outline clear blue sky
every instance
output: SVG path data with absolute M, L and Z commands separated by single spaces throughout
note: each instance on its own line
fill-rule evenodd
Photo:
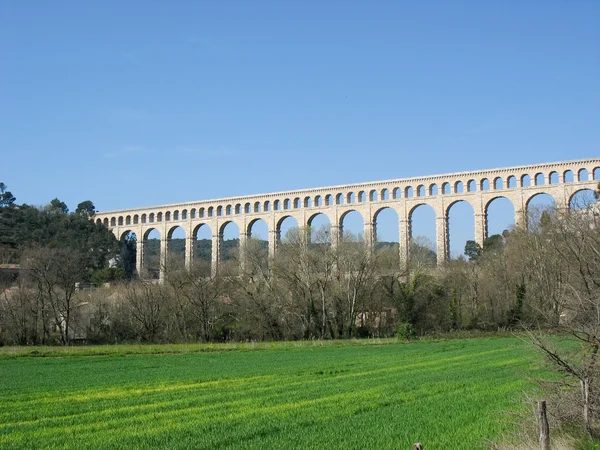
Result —
M 55 1 L 0 1 L 0 178 L 22 203 L 44 204 L 56 196 L 74 209 L 80 201 L 91 199 L 99 210 L 105 210 L 357 182 L 598 156 L 600 139 L 600 1 L 374 1 L 236 1 Z

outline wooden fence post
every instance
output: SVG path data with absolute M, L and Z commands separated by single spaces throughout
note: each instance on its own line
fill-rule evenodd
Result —
M 549 426 L 547 418 L 546 409 L 546 402 L 547 401 L 543 400 L 538 403 L 538 414 L 539 436 L 540 446 L 541 450 L 550 450 L 550 443 Z

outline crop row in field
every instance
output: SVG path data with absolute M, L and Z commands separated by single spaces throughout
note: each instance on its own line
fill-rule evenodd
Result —
M 281 346 L 260 351 L 238 351 L 180 354 L 46 358 L 14 358 L 0 360 L 0 448 L 40 447 L 65 448 L 347 448 L 408 448 L 417 440 L 424 442 L 428 449 L 479 448 L 511 427 L 510 417 L 500 412 L 518 408 L 523 389 L 530 389 L 526 376 L 537 357 L 515 339 L 503 338 L 407 344 L 292 347 Z

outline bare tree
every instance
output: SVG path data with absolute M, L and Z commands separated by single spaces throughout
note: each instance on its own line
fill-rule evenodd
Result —
M 171 287 L 171 293 L 175 300 L 176 316 L 180 334 L 185 338 L 188 334 L 189 329 L 188 325 L 190 313 L 200 326 L 199 335 L 205 342 L 210 340 L 213 327 L 218 314 L 220 299 L 224 294 L 224 279 L 222 275 L 210 277 L 210 265 L 198 262 L 189 270 L 184 269 L 168 271 L 165 278 L 167 285 Z
M 555 329 L 575 340 L 580 345 L 577 352 L 569 351 L 570 346 L 557 346 L 553 340 L 546 338 L 541 332 L 531 333 L 531 339 L 535 346 L 542 351 L 555 368 L 566 375 L 568 380 L 575 380 L 579 385 L 581 395 L 578 400 L 583 426 L 590 436 L 597 436 L 596 424 L 600 417 L 600 372 L 597 362 L 600 343 L 600 219 L 596 203 L 587 208 L 575 211 L 569 214 L 546 218 L 543 228 L 537 232 L 541 238 L 540 245 L 548 247 L 549 251 L 546 258 L 537 261 L 543 268 L 556 274 L 555 267 L 560 265 L 561 285 L 557 292 L 560 310 L 558 321 L 550 322 Z M 549 310 L 543 308 L 540 314 L 557 314 L 554 307 Z
M 143 340 L 150 342 L 158 341 L 161 333 L 164 329 L 166 321 L 165 318 L 169 299 L 165 288 L 159 284 L 156 284 L 149 281 L 141 281 L 127 284 L 125 288 L 124 298 L 127 303 L 132 318 L 137 325 L 141 328 Z
M 35 282 L 42 310 L 47 304 L 53 315 L 54 323 L 60 334 L 60 340 L 63 345 L 69 345 L 72 332 L 71 325 L 77 304 L 75 294 L 78 284 L 84 277 L 84 266 L 82 254 L 74 250 L 54 248 L 40 248 L 27 249 L 22 256 L 22 265 L 27 271 L 28 276 Z

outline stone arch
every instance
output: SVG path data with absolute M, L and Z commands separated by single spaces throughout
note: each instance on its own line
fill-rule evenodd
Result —
M 547 196 L 551 198 L 554 203 L 555 204 L 556 204 L 556 200 L 553 195 L 548 193 L 549 192 L 537 192 L 533 194 L 532 194 L 526 199 L 525 204 L 528 210 L 531 203 L 534 198 L 542 196 Z
M 137 214 L 136 213 L 133 217 L 133 224 L 135 225 L 139 224 L 139 215 Z
M 260 213 L 261 211 L 261 203 L 260 201 L 256 201 L 254 204 L 253 212 L 256 213 Z
M 195 219 L 197 214 L 197 210 L 194 208 L 193 207 L 190 211 L 190 217 L 191 219 Z
M 155 215 L 154 213 L 150 213 L 148 217 L 149 224 L 150 223 L 154 223 L 155 221 Z
M 549 184 L 552 185 L 559 184 L 559 176 L 557 172 L 556 171 L 552 171 L 549 175 Z
M 314 206 L 317 207 L 321 207 L 322 205 L 322 197 L 320 195 L 316 195 L 314 199 Z
M 484 205 L 484 224 L 485 238 L 495 234 L 502 234 L 503 231 L 510 228 L 514 225 L 517 211 L 513 202 L 510 198 L 502 195 L 497 195 L 488 200 Z
M 171 212 L 169 211 L 168 210 L 165 214 L 165 221 L 171 221 Z
M 306 196 L 304 199 L 304 202 L 303 207 L 306 208 L 311 208 L 312 206 L 312 200 L 310 196 Z
M 281 208 L 281 204 L 280 200 L 275 200 L 273 205 L 273 209 L 276 211 L 279 211 Z
M 338 220 L 339 231 L 342 238 L 348 238 L 352 237 L 352 240 L 362 240 L 364 235 L 364 227 L 365 219 L 359 211 L 351 209 L 343 212 L 340 216 Z
M 578 181 L 580 182 L 589 181 L 589 177 L 588 170 L 585 168 L 581 168 L 578 172 Z
M 126 278 L 130 278 L 137 270 L 137 261 L 138 257 L 137 252 L 137 245 L 138 235 L 132 230 L 125 230 L 119 238 L 121 249 L 120 251 L 121 259 Z
M 371 202 L 379 200 L 378 199 L 378 195 L 377 190 L 374 189 L 370 191 L 369 195 L 369 199 Z
M 187 209 L 183 209 L 181 213 L 181 219 L 183 220 L 187 220 L 188 218 L 188 213 Z
M 360 191 L 358 194 L 358 202 L 361 203 L 365 202 L 365 197 L 366 195 L 364 191 Z
M 556 199 L 550 194 L 546 192 L 537 192 L 527 198 L 525 203 L 526 207 L 526 222 L 528 230 L 538 230 L 541 225 L 543 215 L 547 213 L 554 215 L 556 212 Z
M 597 202 L 594 190 L 587 188 L 583 188 L 577 190 L 571 194 L 568 200 L 569 211 L 574 211 L 580 209 L 585 209 L 589 207 L 593 204 Z M 594 212 L 598 212 L 596 208 Z
M 141 222 L 142 224 L 146 224 L 147 222 L 147 216 L 145 213 L 141 215 Z
M 183 269 L 185 265 L 185 256 L 187 243 L 186 242 L 186 233 L 182 226 L 176 225 L 169 228 L 166 234 L 167 240 L 167 259 L 166 257 L 167 266 L 176 268 Z
M 176 209 L 173 213 L 173 219 L 174 221 L 178 221 L 179 219 L 179 211 L 177 210 Z
M 407 186 L 405 189 L 405 198 L 412 198 L 413 196 L 413 190 L 412 186 Z
M 351 204 L 355 203 L 355 195 L 353 192 L 349 192 L 346 197 L 346 202 L 347 204 Z
M 310 228 L 310 233 L 309 238 L 312 243 L 331 243 L 331 219 L 326 213 L 318 212 L 311 215 L 307 221 L 307 224 Z
M 400 238 L 399 233 L 399 214 L 394 208 L 386 206 L 378 209 L 374 214 L 372 219 L 374 236 L 373 237 L 373 243 L 384 242 L 393 243 L 394 249 L 393 253 L 394 257 L 394 263 L 398 268 L 399 260 L 395 263 L 397 255 L 399 257 L 399 242 Z
M 244 212 L 245 214 L 249 214 L 251 213 L 251 209 L 252 207 L 250 203 L 248 202 L 247 201 L 244 205 Z
M 239 203 L 235 205 L 234 211 L 236 215 L 242 214 L 241 213 L 241 207 L 242 207 L 240 203 Z
M 328 214 L 324 212 L 319 211 L 310 215 L 310 216 L 307 221 L 307 225 L 312 227 L 313 225 L 313 221 L 319 216 L 325 216 L 331 225 L 331 219 L 328 215 Z
M 472 179 L 468 181 L 467 186 L 467 192 L 476 192 L 477 189 L 475 180 Z
M 459 180 L 454 185 L 454 192 L 457 193 L 463 193 L 464 191 L 464 186 L 463 182 Z
M 484 178 L 480 180 L 480 182 L 479 187 L 480 191 L 486 191 L 490 190 L 490 184 L 488 179 L 486 178 Z
M 386 201 L 390 199 L 389 191 L 387 188 L 383 188 L 380 193 L 380 198 L 382 201 Z
M 392 195 L 393 199 L 397 199 L 401 198 L 401 190 L 399 187 L 395 187 L 392 192 Z
M 448 182 L 444 182 L 442 185 L 442 195 L 446 195 L 451 193 L 450 190 L 450 183 Z
M 545 178 L 543 173 L 537 173 L 535 176 L 535 186 L 540 186 L 545 185 Z
M 118 240 L 122 242 L 127 236 L 131 234 L 136 235 L 136 233 L 131 229 L 126 229 L 126 230 L 121 232 L 119 238 L 118 236 Z
M 290 208 L 290 199 L 284 199 L 283 204 L 283 209 L 285 210 L 289 210 Z
M 594 168 L 592 173 L 594 181 L 595 180 L 600 180 L 600 167 L 595 167 L 597 168 Z
M 426 202 L 421 202 L 412 206 L 408 212 L 408 216 L 409 220 L 410 220 L 413 214 L 417 209 L 418 208 L 422 206 L 425 206 L 432 209 L 431 210 L 434 212 L 435 215 L 435 210 L 433 206 L 430 204 Z
M 241 230 L 240 226 L 233 220 L 227 220 L 220 225 L 219 230 L 219 237 L 220 241 L 218 258 L 220 267 L 224 266 L 228 272 L 235 272 L 239 271 L 240 230 Z
M 335 200 L 335 204 L 338 205 L 340 205 L 344 203 L 344 197 L 342 193 L 338 193 L 336 196 Z
M 232 215 L 232 205 L 228 204 L 230 205 L 227 205 L 225 211 L 225 215 L 228 216 Z
M 421 184 L 417 186 L 417 197 L 425 197 L 426 193 L 425 186 Z
M 200 223 L 195 226 L 192 231 L 192 236 L 195 238 L 197 238 L 199 231 L 202 230 L 208 229 L 209 231 L 209 236 L 213 237 L 212 236 L 212 231 L 211 226 L 205 223 Z
M 515 176 L 514 175 L 510 175 L 507 179 L 507 188 L 512 189 L 517 187 L 517 181 Z
M 256 218 L 249 222 L 247 226 L 246 232 L 249 238 L 262 240 L 264 241 L 268 241 L 268 225 L 265 220 L 260 218 Z M 262 234 L 258 234 L 258 227 L 262 228 Z
M 436 250 L 436 232 L 437 224 L 435 208 L 424 201 L 413 206 L 408 212 L 409 248 L 409 254 L 413 262 L 416 258 L 418 264 L 435 265 L 437 261 Z
M 212 206 L 208 208 L 207 212 L 207 216 L 209 217 L 213 217 L 214 208 Z
M 504 188 L 503 181 L 503 179 L 499 176 L 493 180 L 494 191 L 495 190 L 500 190 Z
M 291 215 L 285 215 L 278 220 L 276 224 L 276 231 L 277 241 L 283 243 L 288 239 L 293 238 L 299 228 L 300 224 L 297 218 Z
M 131 225 L 132 221 L 131 220 L 131 216 L 129 215 L 128 214 L 125 218 L 125 225 Z
M 192 231 L 193 243 L 193 264 L 200 269 L 200 271 L 209 276 L 211 272 L 212 256 L 212 229 L 207 223 L 200 223 L 194 227 Z
M 124 224 L 124 220 L 123 216 L 119 216 L 117 221 L 118 225 L 119 226 L 123 226 Z
M 109 219 L 107 218 L 106 217 L 103 221 L 103 225 L 107 228 L 109 227 Z
M 434 196 L 438 195 L 438 187 L 436 183 L 432 183 L 429 187 L 429 196 Z
M 271 211 L 271 202 L 269 200 L 265 200 L 263 206 L 263 210 L 264 212 L 268 212 Z
M 269 230 L 267 222 L 261 218 L 257 218 L 248 223 L 246 231 L 248 238 L 246 242 L 247 247 L 245 251 L 249 256 L 249 261 L 251 262 L 250 269 L 252 271 L 256 264 L 262 265 L 263 270 L 268 270 L 267 264 L 269 252 Z
M 199 218 L 204 218 L 207 213 L 207 212 L 204 207 L 200 207 L 202 208 L 199 208 L 198 213 Z M 211 213 L 212 215 L 212 211 L 211 209 Z
M 332 196 L 331 194 L 327 194 L 325 197 L 325 206 L 332 206 Z
M 158 212 L 156 215 L 156 222 L 162 222 L 163 220 L 163 214 L 162 212 Z
M 152 279 L 160 279 L 161 248 L 160 241 L 162 237 L 160 231 L 156 228 L 148 228 L 143 234 L 143 239 L 142 243 L 143 249 L 142 270 L 143 274 L 141 275 Z
M 301 202 L 300 198 L 296 197 L 293 202 L 293 205 L 294 209 L 298 209 L 301 208 Z
M 451 203 L 446 207 L 445 214 L 447 221 L 447 233 L 446 237 L 447 241 L 446 245 L 450 257 L 455 258 L 464 254 L 466 242 L 470 240 L 475 240 L 475 214 L 473 205 L 468 200 L 458 200 Z
M 219 205 L 217 208 L 217 216 L 223 216 L 223 209 L 222 205 Z
M 179 232 L 183 233 L 183 235 L 184 239 L 186 234 L 183 227 L 179 225 L 173 225 L 167 232 L 167 239 L 172 239 L 174 234 L 175 233 L 179 231 L 177 230 L 182 230 Z
M 161 235 L 161 234 L 159 229 L 152 227 L 153 228 L 149 228 L 144 231 L 143 236 L 144 239 L 148 239 L 150 235 L 151 234 L 155 232 L 159 235 L 159 240 Z
M 521 186 L 524 187 L 529 187 L 531 184 L 531 180 L 529 175 L 527 174 L 525 174 L 521 176 Z

